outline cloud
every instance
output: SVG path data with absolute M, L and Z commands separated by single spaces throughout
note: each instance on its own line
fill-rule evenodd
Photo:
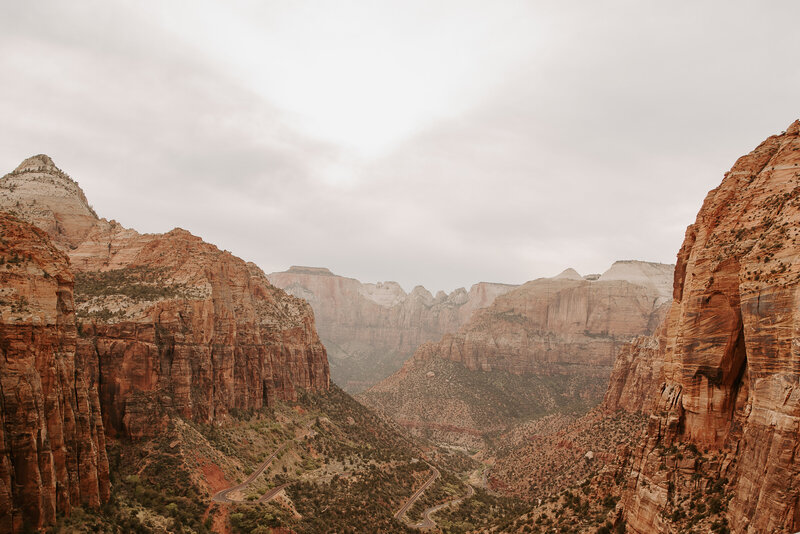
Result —
M 407 289 L 419 284 L 447 290 L 481 280 L 520 282 L 573 266 L 583 273 L 603 271 L 616 258 L 671 262 L 704 197 L 737 158 L 796 119 L 800 71 L 794 58 L 793 23 L 800 11 L 796 2 L 658 4 L 619 0 L 610 2 L 398 3 L 352 2 L 127 3 L 111 2 L 8 4 L 0 8 L 0 110 L 5 122 L 0 134 L 0 168 L 10 170 L 30 154 L 45 152 L 80 182 L 99 214 L 148 233 L 183 227 L 271 271 L 297 264 L 321 265 L 366 281 L 396 279 Z

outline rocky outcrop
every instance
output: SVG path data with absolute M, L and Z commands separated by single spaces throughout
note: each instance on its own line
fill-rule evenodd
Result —
M 73 506 L 96 506 L 109 499 L 109 474 L 97 390 L 90 386 L 84 369 L 76 358 L 77 335 L 73 297 L 73 278 L 67 257 L 53 246 L 45 232 L 0 211 L 0 532 L 13 532 L 37 529 L 54 521 L 57 514 L 68 514 Z
M 76 247 L 96 225 L 98 219 L 78 184 L 65 173 L 56 167 L 51 158 L 45 155 L 37 155 L 24 160 L 15 170 L 4 176 L 0 182 L 0 209 L 17 215 L 25 220 L 46 231 L 55 244 L 64 250 Z
M 511 290 L 516 286 L 483 282 L 473 285 L 468 292 L 463 287 L 448 294 L 441 292 L 434 296 L 422 286 L 417 286 L 408 295 L 395 281 L 372 284 L 362 283 L 355 279 L 338 276 L 323 268 L 293 266 L 288 271 L 269 274 L 270 281 L 290 294 L 308 301 L 314 310 L 319 334 L 328 350 L 333 380 L 350 391 L 360 391 L 398 370 L 421 343 L 440 339 L 446 332 L 453 332 L 468 320 L 474 311 L 492 303 L 496 297 Z
M 57 169 L 46 156 L 36 156 L 23 163 L 16 171 L 0 180 L 0 209 L 13 210 L 45 229 L 60 248 L 68 253 L 76 278 L 75 298 L 79 333 L 78 358 L 88 371 L 90 386 L 97 386 L 107 433 L 139 438 L 155 435 L 171 413 L 209 424 L 226 417 L 231 410 L 257 409 L 276 399 L 294 400 L 297 388 L 327 389 L 330 378 L 325 350 L 316 334 L 312 310 L 306 303 L 272 286 L 260 269 L 178 228 L 166 234 L 142 234 L 95 216 L 76 184 Z
M 329 382 L 326 353 L 314 329 L 313 315 L 308 304 L 270 285 L 262 271 L 180 229 L 160 236 L 144 236 L 145 244 L 130 242 L 135 254 L 124 248 L 110 260 L 108 270 L 77 272 L 81 338 L 78 352 L 92 370 L 96 368 L 107 431 L 138 437 L 150 436 L 170 412 L 209 424 L 224 417 L 232 410 L 260 409 L 277 399 L 295 400 L 298 388 L 326 389 Z M 116 255 L 128 258 L 126 267 L 118 267 Z
M 684 511 L 676 496 L 696 491 L 702 473 L 728 481 L 727 519 L 733 532 L 794 532 L 800 529 L 800 463 L 797 459 L 800 413 L 800 338 L 798 304 L 800 281 L 798 226 L 800 206 L 800 122 L 796 122 L 784 133 L 767 139 L 751 153 L 739 159 L 717 188 L 709 193 L 680 250 L 674 280 L 674 300 L 657 345 L 644 344 L 644 361 L 654 361 L 649 380 L 622 380 L 619 389 L 629 393 L 607 397 L 632 399 L 637 388 L 648 388 L 654 400 L 646 444 L 642 448 L 625 504 L 625 515 L 630 532 L 667 532 Z M 656 452 L 687 444 L 716 458 L 712 461 L 699 459 L 674 470 L 663 470 L 663 458 Z M 634 346 L 621 359 L 633 361 L 641 351 Z
M 664 341 L 663 327 L 653 336 L 641 336 L 622 347 L 617 355 L 602 406 L 605 411 L 612 412 L 623 410 L 630 413 L 643 412 L 649 412 L 652 408 L 655 399 L 653 393 L 662 382 L 662 362 L 659 357 Z

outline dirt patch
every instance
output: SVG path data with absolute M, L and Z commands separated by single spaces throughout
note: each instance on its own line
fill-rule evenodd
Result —
M 212 494 L 227 488 L 233 485 L 228 481 L 220 467 L 216 464 L 206 459 L 199 458 L 197 459 L 206 482 Z

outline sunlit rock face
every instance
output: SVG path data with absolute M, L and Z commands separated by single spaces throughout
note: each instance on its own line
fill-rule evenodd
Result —
M 770 137 L 751 153 L 739 159 L 717 188 L 709 192 L 694 224 L 688 228 L 675 271 L 673 301 L 665 323 L 656 337 L 640 340 L 620 354 L 606 401 L 608 407 L 635 410 L 644 407 L 652 412 L 647 441 L 640 452 L 640 464 L 625 503 L 627 525 L 634 532 L 669 531 L 669 521 L 663 513 L 672 488 L 693 483 L 691 470 L 677 470 L 668 477 L 659 467 L 656 449 L 677 442 L 690 442 L 702 449 L 722 451 L 724 459 L 715 468 L 719 476 L 729 478 L 732 498 L 728 506 L 728 518 L 734 532 L 794 532 L 800 529 L 800 465 L 796 453 L 800 439 L 800 304 L 799 222 L 800 218 L 800 122 L 794 122 L 785 133 Z
M 295 399 L 298 388 L 325 389 L 330 384 L 326 352 L 317 335 L 310 305 L 272 286 L 260 269 L 178 228 L 165 234 L 141 234 L 95 215 L 76 183 L 55 167 L 48 156 L 34 156 L 0 180 L 0 210 L 12 211 L 45 230 L 56 245 L 68 254 L 76 280 L 75 302 L 78 327 L 77 358 L 87 371 L 90 386 L 98 389 L 106 433 L 141 438 L 157 434 L 171 413 L 208 423 L 226 418 L 231 409 L 257 409 L 276 399 Z
M 98 394 L 76 356 L 77 333 L 73 297 L 73 278 L 67 257 L 53 245 L 45 232 L 8 214 L 0 212 L 0 532 L 21 532 L 39 528 L 53 522 L 58 514 L 69 514 L 73 506 L 96 506 L 109 499 L 109 474 Z
M 434 296 L 422 286 L 417 286 L 408 294 L 396 282 L 364 283 L 354 279 L 338 276 L 323 268 L 293 266 L 289 270 L 268 275 L 274 285 L 297 297 L 307 300 L 313 308 L 319 333 L 328 351 L 333 379 L 350 391 L 360 391 L 370 386 L 399 369 L 420 344 L 440 339 L 444 333 L 454 332 L 467 321 L 475 310 L 488 306 L 498 296 L 508 292 L 517 286 L 482 282 L 474 285 L 467 291 L 461 287 L 448 294 L 441 292 Z

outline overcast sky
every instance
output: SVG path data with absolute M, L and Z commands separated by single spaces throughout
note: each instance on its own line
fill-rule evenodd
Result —
M 163 232 L 179 226 L 272 272 L 294 264 L 320 266 L 363 281 L 396 280 L 408 291 L 416 284 L 447 291 L 483 280 L 516 283 L 573 267 L 583 274 L 604 271 L 616 258 L 672 262 L 708 190 L 716 187 L 735 160 L 800 116 L 800 60 L 797 36 L 800 2 L 788 1 L 407 1 L 102 2 L 1 2 L 0 11 L 0 174 L 10 171 L 25 157 L 44 152 L 81 184 L 98 214 L 143 232 Z

